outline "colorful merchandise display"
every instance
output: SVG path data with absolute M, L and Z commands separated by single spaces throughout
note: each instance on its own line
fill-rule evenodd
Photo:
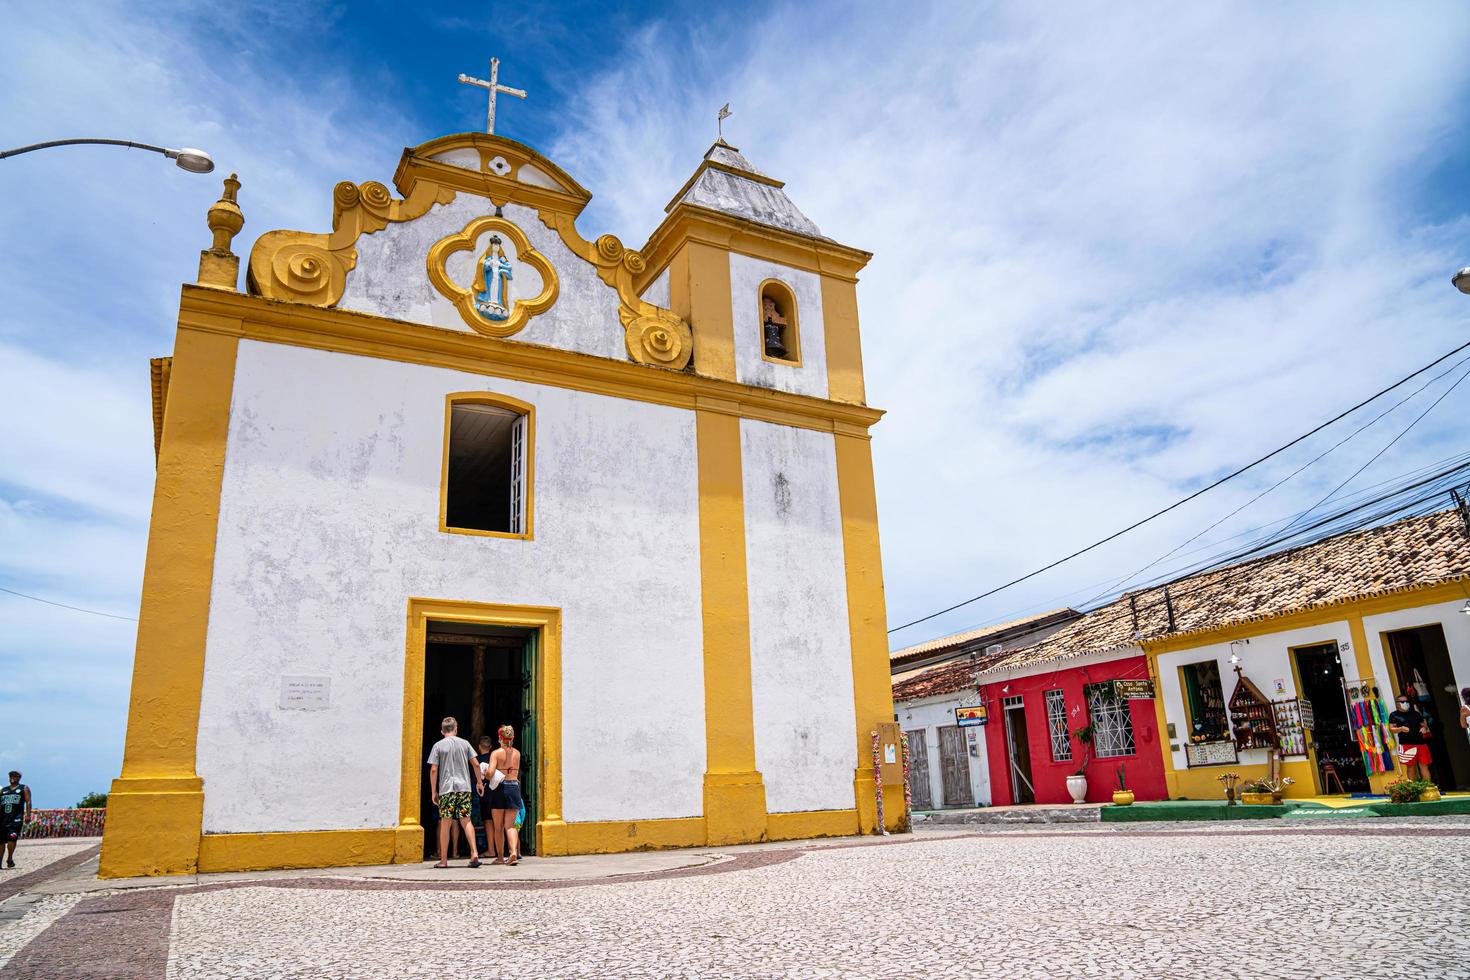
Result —
M 912 831 L 912 795 L 910 779 L 910 757 L 909 738 L 907 732 L 900 732 L 900 741 L 903 771 L 904 805 L 904 831 Z
M 1370 774 L 1380 774 L 1394 771 L 1395 742 L 1388 728 L 1388 708 L 1384 703 L 1379 690 L 1371 677 L 1360 680 L 1343 680 L 1344 690 L 1354 737 L 1362 754 L 1365 769 Z
M 33 809 L 31 818 L 25 824 L 21 834 L 24 839 L 102 836 L 106 812 L 105 808 L 68 809 Z
M 1294 699 L 1276 700 L 1271 702 L 1274 719 L 1274 725 L 1279 749 L 1281 756 L 1305 756 L 1307 752 L 1303 718 L 1298 700 Z

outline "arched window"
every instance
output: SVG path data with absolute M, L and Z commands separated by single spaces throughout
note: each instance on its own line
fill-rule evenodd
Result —
M 768 279 L 761 283 L 759 290 L 759 321 L 761 332 L 762 356 L 767 360 L 782 364 L 799 366 L 801 362 L 798 314 L 794 292 L 783 282 L 776 279 Z
M 450 532 L 531 538 L 534 460 L 534 407 L 522 401 L 497 394 L 474 392 L 448 395 L 446 406 L 445 443 L 442 480 L 440 530 Z

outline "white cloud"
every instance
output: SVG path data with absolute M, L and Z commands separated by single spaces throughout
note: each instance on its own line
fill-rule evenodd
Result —
M 616 189 L 593 215 L 640 241 L 707 145 L 713 109 L 729 98 L 736 113 L 726 131 L 830 236 L 876 252 L 859 288 L 870 401 L 891 413 L 874 433 L 889 609 L 895 624 L 997 583 L 1114 530 L 1293 436 L 1457 343 L 1466 310 L 1444 281 L 1463 253 L 1470 222 L 1417 218 L 1424 179 L 1457 133 L 1466 74 L 1467 25 L 1436 10 L 1335 10 L 1327 26 L 1320 9 L 1209 4 L 1096 7 L 1057 5 L 907 6 L 901 18 L 865 6 L 851 19 L 824 7 L 785 7 L 741 32 L 760 41 L 737 59 L 690 67 L 682 52 L 713 46 L 729 25 L 691 39 L 666 30 L 641 37 L 616 74 L 590 79 L 559 157 L 591 189 Z M 904 642 L 1065 598 L 1062 594 L 1158 555 L 1290 469 L 1277 466 L 1063 571 L 900 637 Z M 1362 478 L 1366 481 L 1436 458 L 1466 401 L 1453 399 Z M 1282 488 L 1221 533 L 1302 507 L 1364 457 L 1342 452 L 1327 475 Z

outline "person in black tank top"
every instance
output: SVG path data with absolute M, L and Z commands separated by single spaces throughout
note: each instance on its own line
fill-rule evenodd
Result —
M 11 770 L 8 785 L 0 788 L 0 840 L 4 846 L 5 868 L 15 868 L 14 853 L 26 820 L 31 814 L 31 793 L 29 788 L 20 782 L 21 772 Z

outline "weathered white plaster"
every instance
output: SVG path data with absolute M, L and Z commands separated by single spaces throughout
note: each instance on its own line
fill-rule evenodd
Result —
M 1236 643 L 1233 648 L 1239 657 L 1241 670 L 1268 698 L 1277 699 L 1298 697 L 1290 656 L 1291 649 L 1335 642 L 1342 648 L 1344 678 L 1354 679 L 1358 673 L 1350 646 L 1350 629 L 1347 621 L 1338 621 L 1316 626 L 1249 637 L 1249 643 Z M 1228 703 L 1238 680 L 1230 660 L 1232 645 L 1227 642 L 1210 644 L 1158 655 L 1159 693 L 1163 700 L 1166 724 L 1174 724 L 1174 735 L 1170 737 L 1166 728 L 1163 737 L 1167 738 L 1174 768 L 1181 771 L 1188 768 L 1185 747 L 1189 738 L 1189 724 L 1178 667 L 1213 660 L 1217 663 L 1224 697 Z M 1239 753 L 1239 764 L 1247 765 L 1268 763 L 1268 749 L 1252 749 Z M 1282 680 L 1284 693 L 1277 695 L 1275 681 Z M 1208 768 L 1224 771 L 1228 766 Z
M 552 177 L 533 164 L 525 163 L 520 166 L 516 175 L 517 180 L 530 185 L 557 190 L 565 190 Z
M 853 808 L 853 775 L 856 764 L 855 715 L 844 558 L 833 435 L 742 418 L 741 431 L 756 759 L 765 783 L 768 809 L 773 812 Z
M 473 148 L 459 148 L 444 151 L 434 155 L 430 159 L 461 168 L 478 172 L 482 170 L 482 163 L 481 156 L 478 150 Z
M 705 743 L 697 478 L 693 412 L 442 369 L 245 340 L 239 347 L 220 507 L 198 738 L 198 769 L 206 788 L 203 827 L 208 833 L 392 827 L 398 822 L 407 601 L 410 596 L 562 608 L 564 816 L 571 821 L 681 817 L 701 814 Z M 490 389 L 535 404 L 534 542 L 443 533 L 438 529 L 445 394 Z M 330 703 L 317 711 L 279 708 L 282 674 L 331 677 Z
M 666 267 L 647 287 L 640 298 L 662 308 L 668 309 L 670 304 L 670 270 Z
M 1470 686 L 1470 617 L 1460 612 L 1466 600 L 1458 599 L 1451 602 L 1421 606 L 1363 618 L 1374 676 L 1387 700 L 1389 696 L 1389 678 L 1383 633 L 1426 626 L 1438 625 L 1443 629 L 1456 690 Z
M 348 275 L 341 308 L 472 333 L 451 300 L 435 290 L 427 275 L 427 251 L 440 239 L 460 233 L 473 219 L 495 212 L 489 200 L 461 191 L 449 205 L 437 205 L 415 221 L 395 223 L 357 240 L 358 264 Z M 619 301 L 615 290 L 600 280 L 593 266 L 570 251 L 555 232 L 542 223 L 532 209 L 511 203 L 503 209 L 504 217 L 516 225 L 554 268 L 559 280 L 559 295 L 550 309 L 537 316 L 509 340 L 571 350 L 619 360 L 627 360 L 624 332 L 618 318 Z M 446 265 L 454 282 L 467 286 L 472 281 L 474 261 L 488 243 L 490 232 L 483 234 L 473 250 L 458 252 Z M 540 293 L 539 276 L 525 262 L 516 262 L 512 296 L 527 297 Z
M 962 694 L 954 693 L 895 705 L 900 726 L 906 732 L 912 733 L 924 729 L 924 744 L 928 753 L 928 766 L 930 786 L 930 800 L 936 810 L 945 807 L 938 728 L 956 725 L 954 709 L 962 704 Z M 992 799 L 986 740 L 986 725 L 966 729 L 970 782 L 974 801 L 965 805 L 991 805 Z M 910 735 L 910 754 L 919 752 L 918 740 Z
M 730 256 L 730 269 L 736 376 L 739 382 L 822 398 L 828 395 L 826 352 L 820 281 L 816 274 L 732 252 Z M 760 311 L 759 284 L 767 279 L 778 279 L 791 288 L 797 303 L 801 361 L 800 367 L 775 363 L 764 359 Z

